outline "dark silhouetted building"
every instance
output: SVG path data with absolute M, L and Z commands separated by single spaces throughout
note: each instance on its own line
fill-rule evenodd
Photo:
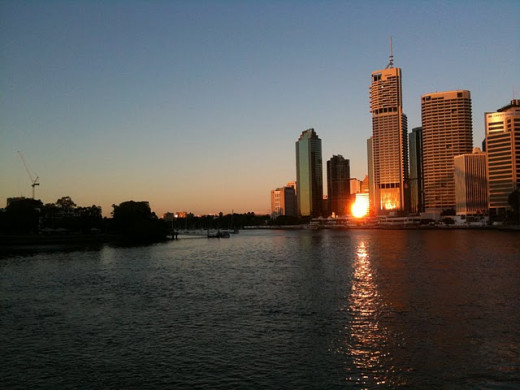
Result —
M 328 214 L 332 216 L 332 213 L 339 216 L 343 216 L 348 214 L 350 194 L 350 167 L 349 160 L 344 158 L 342 155 L 334 155 L 331 159 L 327 161 L 327 180 L 328 202 Z
M 409 180 L 410 202 L 410 212 L 416 214 L 424 211 L 424 200 L 423 177 L 422 146 L 422 127 L 415 127 L 409 135 L 409 163 L 410 167 Z

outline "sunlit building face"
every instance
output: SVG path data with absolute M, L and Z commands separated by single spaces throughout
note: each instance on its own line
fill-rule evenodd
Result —
M 472 131 L 471 96 L 468 90 L 458 90 L 454 91 L 437 92 L 421 96 L 423 156 L 424 182 L 424 198 L 426 211 L 439 212 L 449 209 L 455 209 L 456 204 L 455 195 L 454 162 L 454 157 L 463 154 L 471 154 L 473 146 Z
M 372 144 L 372 151 L 374 203 L 376 213 L 387 210 L 405 210 L 405 193 L 404 189 L 408 174 L 407 131 L 407 117 L 403 114 L 401 88 L 401 68 L 390 68 L 373 72 L 371 76 L 370 97 L 370 108 L 372 115 L 372 125 L 373 131 Z
M 486 135 L 487 168 L 489 211 L 492 216 L 499 215 L 504 215 L 511 210 L 511 205 L 509 204 L 508 197 L 515 188 L 520 188 L 520 99 L 513 99 L 510 104 L 494 112 L 485 114 Z

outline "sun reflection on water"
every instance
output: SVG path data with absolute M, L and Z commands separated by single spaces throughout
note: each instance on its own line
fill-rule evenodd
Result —
M 346 352 L 352 360 L 357 372 L 350 369 L 346 381 L 364 386 L 383 385 L 387 382 L 387 376 L 388 366 L 386 360 L 388 356 L 387 350 L 388 332 L 380 320 L 383 314 L 383 303 L 374 278 L 368 245 L 362 240 L 356 248 L 353 266 L 353 277 L 351 290 L 348 295 L 347 308 L 350 320 L 346 326 L 345 342 Z

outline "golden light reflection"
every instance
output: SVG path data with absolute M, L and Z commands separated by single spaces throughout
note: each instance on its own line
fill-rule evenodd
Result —
M 381 190 L 381 205 L 382 209 L 387 210 L 394 210 L 400 208 L 400 197 L 399 188 L 389 188 Z
M 364 194 L 360 193 L 361 194 L 356 194 L 356 198 L 354 203 L 351 208 L 351 212 L 354 217 L 357 218 L 361 218 L 367 215 L 369 211 L 369 201 L 368 194 Z
M 360 241 L 356 249 L 353 270 L 353 278 L 351 290 L 348 299 L 348 309 L 350 320 L 346 327 L 346 343 L 347 353 L 352 359 L 357 372 L 352 372 L 350 377 L 345 378 L 350 381 L 362 386 L 383 385 L 388 382 L 385 373 L 385 360 L 388 356 L 386 349 L 388 342 L 388 332 L 379 320 L 383 314 L 383 303 L 379 295 L 378 287 L 374 279 L 369 249 L 365 241 Z

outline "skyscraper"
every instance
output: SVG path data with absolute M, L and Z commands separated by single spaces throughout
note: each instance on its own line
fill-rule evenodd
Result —
M 490 216 L 493 217 L 497 215 L 503 216 L 512 209 L 508 202 L 509 195 L 516 189 L 520 187 L 520 99 L 513 99 L 510 104 L 503 107 L 494 112 L 485 114 L 486 138 L 487 165 L 489 207 Z
M 301 216 L 308 216 L 317 217 L 321 215 L 323 195 L 322 153 L 321 140 L 312 128 L 307 130 L 303 131 L 296 144 L 297 193 L 298 213 Z
M 454 157 L 461 154 L 468 154 L 472 152 L 472 130 L 471 99 L 470 92 L 466 90 L 457 90 L 427 94 L 421 97 L 424 185 L 424 194 L 425 208 L 427 212 L 440 213 L 444 210 L 455 209 Z
M 486 168 L 486 154 L 482 152 L 479 148 L 474 148 L 472 154 L 465 154 L 454 157 L 454 169 L 455 189 L 456 211 L 456 215 L 469 215 L 480 214 L 482 215 L 487 213 L 487 191 Z
M 386 211 L 405 211 L 406 205 L 405 184 L 408 178 L 407 127 L 406 117 L 403 113 L 402 101 L 401 68 L 393 68 L 393 58 L 391 54 L 389 63 L 386 69 L 374 71 L 371 75 L 370 98 L 370 111 L 372 115 L 372 126 L 373 130 L 372 145 L 374 195 L 374 212 L 379 213 Z
M 423 172 L 422 139 L 422 127 L 415 127 L 409 135 L 409 154 L 410 162 L 409 160 L 410 168 L 409 180 L 410 202 L 410 212 L 417 213 L 424 211 L 423 207 L 424 203 L 423 194 Z
M 329 209 L 329 214 L 333 213 L 339 216 L 343 216 L 347 214 L 350 201 L 350 162 L 341 155 L 334 155 L 331 159 L 327 161 L 327 185 Z

